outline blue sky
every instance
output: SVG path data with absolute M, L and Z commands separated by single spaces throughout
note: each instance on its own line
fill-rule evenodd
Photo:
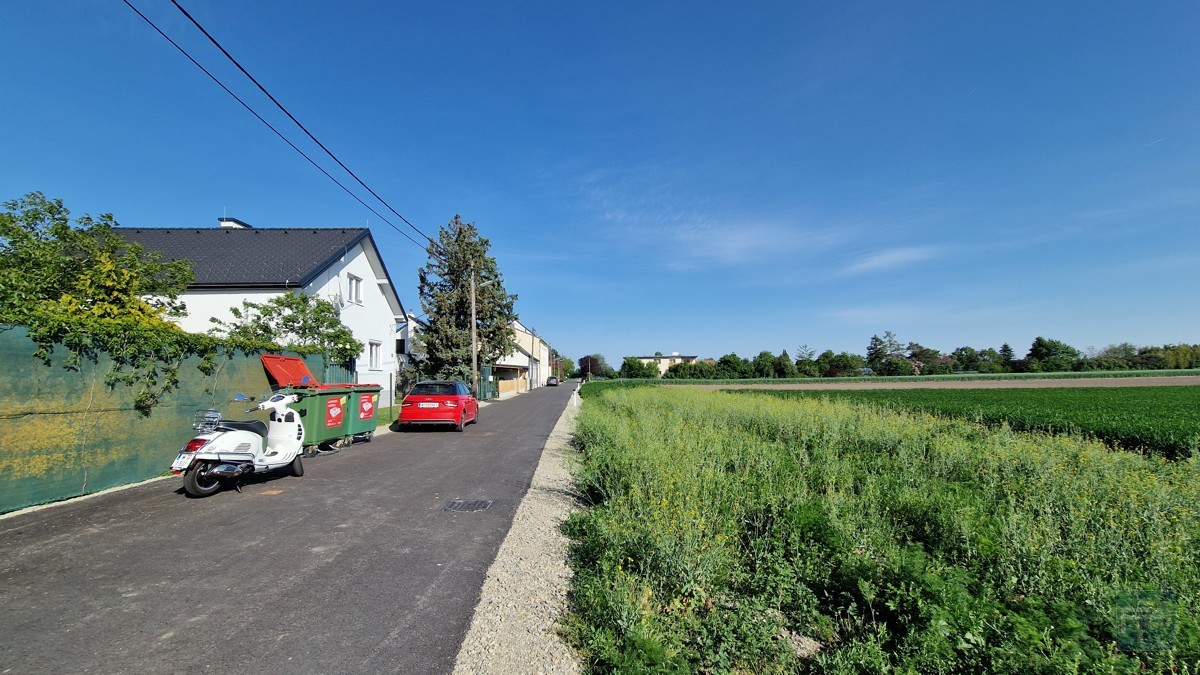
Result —
M 305 125 L 405 217 L 429 235 L 459 213 L 487 236 L 523 320 L 569 357 L 600 352 L 615 366 L 624 355 L 680 352 L 703 357 L 811 348 L 863 353 L 871 336 L 885 332 L 943 350 L 1011 344 L 1020 356 L 1039 334 L 1085 349 L 1125 341 L 1141 345 L 1200 341 L 1200 5 L 1193 2 L 798 2 L 420 3 L 179 0 Z M 0 9 L 1 132 L 0 198 L 41 190 L 80 214 L 110 212 L 125 226 L 213 226 L 223 214 L 263 227 L 370 226 L 406 306 L 417 308 L 416 273 L 426 254 L 349 197 L 244 110 L 118 0 L 11 0 Z M 166 0 L 130 0 L 302 148 L 319 154 Z

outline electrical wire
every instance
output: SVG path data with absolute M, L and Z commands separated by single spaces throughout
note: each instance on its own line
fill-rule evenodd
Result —
M 415 245 L 427 251 L 427 247 L 402 230 L 373 208 L 315 161 L 260 115 L 248 104 L 222 82 L 139 10 L 128 0 L 122 0 L 125 4 L 173 46 L 206 75 L 288 145 L 303 157 L 313 166 L 337 185 L 350 196 Z M 431 242 L 430 238 L 421 233 L 424 238 Z
M 432 242 L 432 239 L 409 221 L 380 196 L 321 142 L 246 69 L 182 6 L 178 0 L 171 0 L 178 10 L 235 66 L 266 96 L 315 143 L 344 170 L 375 198 L 402 221 L 424 238 Z

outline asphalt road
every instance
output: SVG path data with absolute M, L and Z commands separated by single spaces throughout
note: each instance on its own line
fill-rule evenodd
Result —
M 567 404 L 573 387 L 541 388 L 482 408 L 479 422 L 463 431 L 423 431 L 387 434 L 344 450 L 305 461 L 306 476 L 298 478 L 278 472 L 202 500 L 184 496 L 181 479 L 155 481 L 125 490 L 0 519 L 0 674 L 47 672 L 149 673 L 214 671 L 268 673 L 449 673 L 489 568 L 528 487 L 548 435 Z M 451 500 L 491 500 L 483 512 L 445 511 Z M 163 448 L 164 469 L 178 448 Z

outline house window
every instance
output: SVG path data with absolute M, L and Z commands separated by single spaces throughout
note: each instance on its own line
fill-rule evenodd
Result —
M 347 302 L 362 305 L 362 279 L 352 275 L 347 275 Z
M 381 343 L 377 341 L 370 341 L 369 346 L 369 368 L 372 370 L 381 370 L 380 360 L 381 362 Z

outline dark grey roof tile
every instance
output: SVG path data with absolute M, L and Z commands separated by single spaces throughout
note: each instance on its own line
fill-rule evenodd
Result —
M 297 287 L 305 285 L 347 251 L 369 235 L 367 228 L 317 228 L 307 229 L 273 228 L 240 229 L 220 228 L 115 228 L 115 232 L 129 241 L 141 244 L 146 250 L 160 252 L 166 260 L 185 259 L 192 260 L 196 277 L 193 287 Z

